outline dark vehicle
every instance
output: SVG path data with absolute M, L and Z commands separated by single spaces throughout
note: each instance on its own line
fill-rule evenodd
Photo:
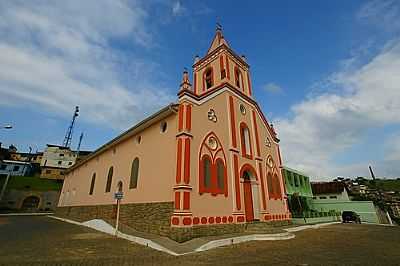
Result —
M 343 211 L 342 215 L 342 219 L 343 223 L 349 223 L 353 222 L 361 224 L 361 220 L 359 215 L 356 213 L 352 211 Z

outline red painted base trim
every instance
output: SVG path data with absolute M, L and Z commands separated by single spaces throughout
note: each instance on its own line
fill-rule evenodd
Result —
M 179 218 L 177 217 L 173 217 L 172 220 L 172 225 L 179 225 Z
M 225 224 L 230 223 L 228 224 L 237 223 L 246 223 L 245 215 L 235 215 L 236 219 L 232 216 L 216 216 L 204 217 L 180 216 L 182 217 L 174 216 L 171 219 L 171 224 L 174 226 L 180 226 L 184 227 L 196 225 L 196 226 L 207 225 Z M 285 221 L 290 220 L 292 214 L 288 213 L 282 213 L 278 214 L 266 214 L 262 217 L 263 221 Z
M 186 225 L 191 225 L 192 223 L 192 218 L 190 217 L 184 217 L 183 220 L 183 224 Z

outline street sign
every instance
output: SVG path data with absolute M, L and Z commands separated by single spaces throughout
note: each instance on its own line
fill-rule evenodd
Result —
M 114 198 L 118 200 L 121 200 L 123 197 L 123 192 L 117 192 L 114 194 Z

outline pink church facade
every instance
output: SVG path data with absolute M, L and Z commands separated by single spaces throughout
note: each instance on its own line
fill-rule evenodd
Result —
M 218 226 L 238 225 L 256 221 L 265 222 L 289 221 L 290 217 L 281 170 L 282 162 L 277 135 L 273 127 L 268 122 L 253 97 L 249 67 L 244 57 L 240 57 L 233 52 L 224 38 L 219 28 L 207 53 L 202 59 L 196 57 L 193 67 L 192 83 L 186 70 L 178 94 L 178 102 L 168 106 L 133 127 L 97 150 L 87 158 L 73 166 L 66 175 L 59 203 L 59 216 L 66 216 L 79 213 L 78 221 L 109 214 L 98 206 L 115 206 L 113 195 L 115 191 L 121 191 L 125 194 L 120 206 L 126 209 L 122 220 L 129 224 L 129 217 L 138 215 L 150 224 L 157 224 L 154 228 L 164 228 L 163 232 L 207 228 L 213 227 L 214 232 Z M 142 205 L 151 209 L 147 213 L 155 213 L 147 216 L 131 210 Z M 157 209 L 161 205 L 163 216 L 157 216 Z M 154 217 L 162 217 L 163 222 L 158 223 Z M 131 225 L 140 231 L 140 224 Z

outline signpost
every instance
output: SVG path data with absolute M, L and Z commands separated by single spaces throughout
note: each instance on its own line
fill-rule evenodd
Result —
M 123 197 L 123 192 L 121 191 L 114 193 L 114 197 L 117 201 L 117 213 L 116 220 L 115 231 L 115 235 L 117 236 L 119 221 L 120 205 L 120 201 Z

